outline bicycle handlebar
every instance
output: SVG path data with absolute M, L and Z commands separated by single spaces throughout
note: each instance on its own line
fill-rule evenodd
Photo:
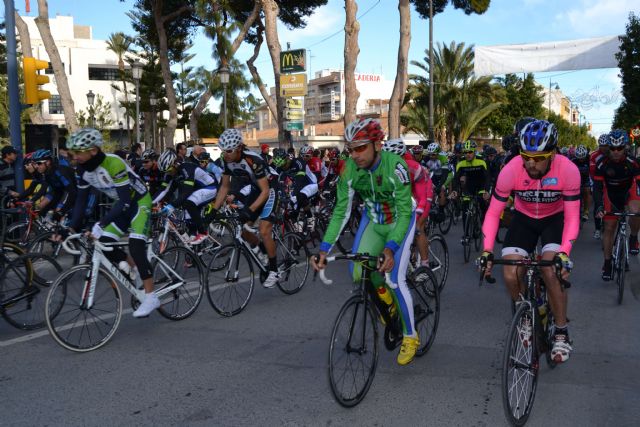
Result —
M 78 239 L 82 237 L 82 233 L 77 233 L 75 234 L 69 235 L 66 239 L 62 241 L 62 246 L 66 252 L 72 255 L 81 255 L 81 251 L 73 249 L 68 244 L 69 241 Z
M 383 263 L 385 258 L 383 255 L 377 256 L 372 256 L 368 254 L 355 254 L 352 253 L 344 255 L 337 255 L 329 256 L 325 257 L 325 264 L 338 260 L 348 260 L 356 262 L 370 262 L 374 261 L 378 263 Z M 324 285 L 332 285 L 334 280 L 326 278 L 325 269 L 321 269 L 317 274 Z M 390 274 L 386 272 L 385 277 L 387 283 L 391 283 Z M 317 264 L 319 261 L 319 256 L 315 255 L 315 260 Z
M 492 265 L 504 265 L 528 267 L 554 267 L 556 271 L 556 275 L 561 285 L 562 290 L 570 288 L 572 283 L 562 278 L 561 274 L 563 266 L 560 263 L 552 260 L 536 260 L 528 258 L 516 260 L 498 259 L 491 261 Z M 495 284 L 496 280 L 493 276 L 485 276 L 487 265 L 480 265 L 480 275 L 479 286 L 481 286 L 484 280 L 491 284 Z
M 603 211 L 603 213 L 604 215 L 621 217 L 640 217 L 640 213 L 620 212 L 613 212 Z

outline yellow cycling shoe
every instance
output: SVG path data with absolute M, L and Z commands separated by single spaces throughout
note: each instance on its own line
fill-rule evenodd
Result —
M 418 336 L 414 337 L 404 337 L 401 346 L 400 351 L 397 358 L 397 363 L 402 366 L 410 363 L 414 359 L 417 349 L 420 344 L 420 340 Z

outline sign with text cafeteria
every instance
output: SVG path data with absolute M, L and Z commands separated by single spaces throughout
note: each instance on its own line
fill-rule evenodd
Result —
M 307 77 L 306 73 L 299 73 L 301 74 L 296 74 L 280 75 L 280 96 L 287 97 L 294 97 L 305 96 L 307 93 Z
M 295 73 L 302 72 L 306 71 L 306 49 L 298 49 L 296 50 L 282 51 L 280 54 L 280 69 L 281 73 Z

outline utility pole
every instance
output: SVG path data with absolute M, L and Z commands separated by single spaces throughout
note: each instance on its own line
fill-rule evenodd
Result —
M 433 88 L 434 84 L 433 79 L 433 0 L 429 0 L 429 137 L 430 141 L 434 141 L 434 99 Z
M 20 117 L 22 109 L 19 97 L 17 57 L 17 46 L 15 30 L 15 9 L 13 0 L 5 0 L 6 39 L 7 53 L 7 64 L 9 107 L 9 130 L 11 143 L 18 155 L 14 165 L 16 190 L 20 192 L 24 190 L 24 178 L 22 148 L 22 141 Z

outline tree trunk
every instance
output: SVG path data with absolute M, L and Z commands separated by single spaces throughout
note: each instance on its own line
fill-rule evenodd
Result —
M 388 131 L 390 139 L 400 138 L 401 132 L 400 116 L 402 105 L 408 84 L 408 54 L 411 37 L 411 26 L 410 5 L 409 0 L 399 0 L 398 6 L 400 17 L 400 36 L 398 52 L 397 69 L 394 86 L 389 104 L 388 123 Z
M 200 98 L 191 113 L 189 119 L 190 138 L 193 140 L 199 139 L 199 135 L 197 129 L 198 125 L 198 121 L 212 95 L 211 90 L 207 90 L 201 94 Z M 244 39 L 247 33 L 259 15 L 261 9 L 261 5 L 259 1 L 255 1 L 254 7 L 248 19 L 244 22 L 243 26 L 232 44 L 228 54 L 228 58 L 233 57 Z M 220 46 L 220 39 L 218 38 L 215 42 Z
M 168 52 L 168 43 L 165 25 L 167 18 L 162 15 L 163 11 L 163 0 L 154 0 L 153 5 L 153 10 L 154 20 L 158 34 L 159 46 L 158 56 L 161 67 L 161 71 L 166 92 L 169 116 L 164 134 L 165 140 L 165 146 L 168 148 L 173 148 L 174 135 L 177 128 L 177 101 L 171 73 Z
M 355 70 L 357 63 L 358 56 L 360 51 L 358 41 L 358 36 L 360 27 L 359 23 L 356 19 L 357 7 L 355 0 L 345 0 L 345 13 L 346 11 L 345 26 L 344 61 L 345 99 L 344 123 L 345 127 L 356 119 L 356 108 L 358 99 L 360 94 L 356 87 L 355 80 Z
M 190 140 L 199 140 L 198 125 L 198 121 L 208 102 L 212 96 L 212 91 L 208 88 L 201 96 L 198 101 L 196 105 L 193 109 L 190 115 L 189 127 L 190 135 Z
M 277 23 L 279 12 L 279 8 L 275 0 L 261 0 L 265 19 L 265 30 L 267 43 L 272 62 L 274 73 L 275 85 L 276 107 L 277 111 L 276 115 L 278 127 L 278 139 L 279 145 L 284 145 L 284 122 L 283 118 L 284 104 L 284 99 L 280 95 L 280 56 L 281 48 L 278 37 L 277 27 Z
M 270 95 L 267 88 L 262 81 L 253 62 L 257 59 L 263 40 L 264 27 L 259 19 L 258 21 L 258 28 L 256 36 L 257 41 L 254 48 L 254 52 L 251 58 L 246 63 L 254 81 L 274 118 L 276 121 L 278 116 L 276 104 Z
M 74 132 L 78 127 L 73 99 L 70 92 L 67 78 L 60 55 L 50 30 L 48 15 L 48 5 L 46 0 L 38 0 L 38 16 L 35 21 L 51 63 L 56 81 L 56 86 L 61 99 L 65 120 L 66 126 L 70 133 Z
M 18 32 L 23 57 L 33 57 L 32 47 L 31 47 L 29 30 L 27 25 L 19 14 L 15 11 L 15 21 Z M 40 109 L 35 107 L 33 107 L 28 109 L 28 113 L 30 118 L 31 123 L 36 124 L 43 124 L 44 122 Z

